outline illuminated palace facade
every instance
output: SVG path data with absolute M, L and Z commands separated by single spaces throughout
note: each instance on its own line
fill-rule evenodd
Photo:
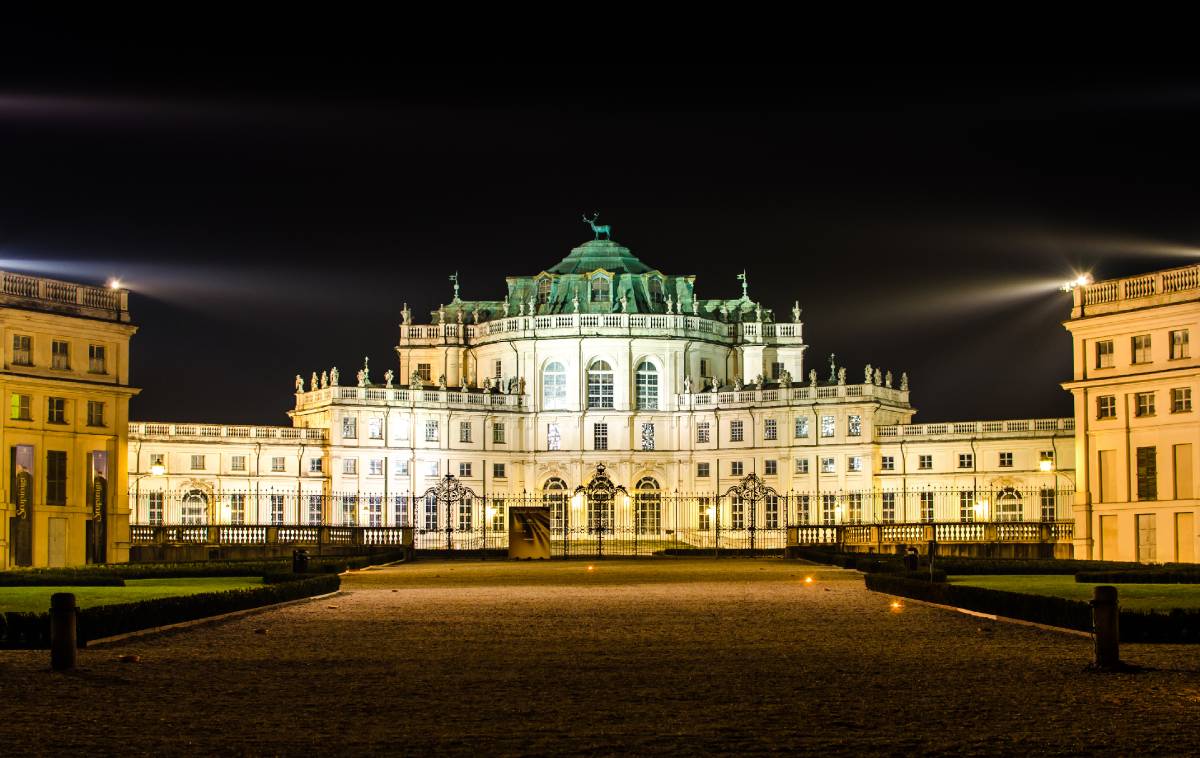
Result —
M 551 507 L 553 533 L 561 537 L 612 527 L 643 538 L 710 546 L 720 533 L 729 545 L 749 531 L 762 540 L 774 532 L 780 545 L 787 526 L 876 525 L 867 540 L 915 543 L 933 536 L 922 525 L 946 525 L 942 539 L 997 539 L 996 532 L 1071 545 L 1074 419 L 946 422 L 914 425 L 907 375 L 887 368 L 808 365 L 799 304 L 781 313 L 752 300 L 744 275 L 731 298 L 701 298 L 695 277 L 661 273 L 612 240 L 597 238 L 575 248 L 560 263 L 532 276 L 509 276 L 497 300 L 463 300 L 454 276 L 453 296 L 422 324 L 404 306 L 394 367 L 363 366 L 345 374 L 323 368 L 296 377 L 291 427 L 136 422 L 129 427 L 129 472 L 136 525 L 409 526 L 443 546 L 470 543 L 477 531 L 503 540 L 506 507 L 542 503 Z M 606 500 L 575 493 L 594 482 L 599 468 L 626 494 Z M 437 499 L 449 476 L 471 492 L 454 502 Z M 764 487 L 747 494 L 747 481 Z

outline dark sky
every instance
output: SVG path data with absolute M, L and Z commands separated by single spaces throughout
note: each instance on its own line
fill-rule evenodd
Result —
M 1069 397 L 1057 384 L 1069 376 L 1070 342 L 1062 325 L 1070 300 L 1053 286 L 1083 268 L 1101 278 L 1193 262 L 1200 242 L 1200 75 L 1155 70 L 781 67 L 486 66 L 402 65 L 356 53 L 195 56 L 163 49 L 73 47 L 49 65 L 4 66 L 0 79 L 0 266 L 92 282 L 117 274 L 134 290 L 135 420 L 287 423 L 294 375 L 337 365 L 349 377 L 368 354 L 378 372 L 392 365 L 402 302 L 423 315 L 451 297 L 447 275 L 458 269 L 466 298 L 500 298 L 505 275 L 538 273 L 592 235 L 579 216 L 594 210 L 644 262 L 670 273 L 696 273 L 701 297 L 735 296 L 737 271 L 749 269 L 750 295 L 785 315 L 796 298 L 804 309 L 809 364 L 822 370 L 832 350 L 856 381 L 865 362 L 910 373 L 918 421 L 1070 415 Z

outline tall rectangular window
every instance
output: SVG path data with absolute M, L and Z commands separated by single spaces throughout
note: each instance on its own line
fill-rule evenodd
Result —
M 91 344 L 89 347 L 89 373 L 103 374 L 107 373 L 106 358 L 106 347 L 103 345 Z
M 697 422 L 697 443 L 710 443 L 710 422 Z
M 810 523 L 810 496 L 806 494 L 797 495 L 797 520 L 800 525 L 807 525 Z
M 1184 388 L 1175 388 L 1171 389 L 1171 413 L 1177 413 L 1188 412 L 1192 410 L 1191 389 L 1189 386 Z
M 271 469 L 273 473 L 281 473 L 286 471 L 286 462 L 284 457 L 272 457 L 271 462 Z
M 834 416 L 830 415 L 824 415 L 820 417 L 821 433 L 821 437 L 834 437 L 836 428 Z
M 505 424 L 502 422 L 493 422 L 493 444 L 505 444 Z
M 425 441 L 430 442 L 438 441 L 439 437 L 439 425 L 437 420 L 427 420 L 425 426 Z
M 809 435 L 809 421 L 808 417 L 796 417 L 794 425 L 794 438 L 807 438 Z
M 369 459 L 368 464 L 368 475 L 375 476 L 380 476 L 384 475 L 384 460 L 380 458 L 376 458 L 374 459 Z
M 504 500 L 499 498 L 493 498 L 491 510 L 492 518 L 492 530 L 496 532 L 502 532 L 506 530 L 505 509 L 506 504 Z
M 653 451 L 655 448 L 655 424 L 646 422 L 641 424 L 641 449 L 644 451 Z
M 1054 521 L 1056 518 L 1056 492 L 1054 488 L 1048 487 L 1044 487 L 1040 489 L 1040 508 L 1042 521 Z
M 1155 392 L 1140 392 L 1135 394 L 1135 416 L 1142 417 L 1151 416 L 1155 415 Z
M 847 497 L 847 510 L 848 522 L 852 524 L 860 524 L 863 520 L 863 497 L 862 493 L 850 493 Z
M 780 520 L 779 497 L 773 494 L 767 494 L 765 504 L 765 528 L 770 529 L 778 529 Z
M 1114 395 L 1097 396 L 1097 419 L 1116 418 L 1116 399 Z
M 357 458 L 343 458 L 343 475 L 357 475 Z
M 1175 330 L 1170 332 L 1171 359 L 1182 359 L 1190 357 L 1189 338 L 1189 332 L 1185 329 Z
M 503 363 L 501 359 L 495 359 L 493 367 L 493 378 L 497 380 L 502 379 L 503 375 Z
M 852 414 L 848 416 L 848 427 L 847 432 L 848 436 L 862 436 L 862 423 L 860 415 Z
M 1114 366 L 1114 346 L 1112 340 L 1100 340 L 1095 343 L 1095 366 L 1097 369 L 1106 368 L 1110 368 Z
M 777 475 L 777 460 L 766 460 L 764 463 L 764 474 L 770 476 Z
M 973 522 L 975 514 L 974 503 L 975 505 L 975 496 L 973 491 L 959 490 L 959 509 L 961 522 Z
M 821 465 L 821 473 L 836 473 L 836 462 L 834 457 L 823 457 L 820 459 Z
M 423 521 L 425 530 L 430 531 L 438 530 L 438 502 L 435 494 L 430 493 L 424 498 L 423 517 Z
M 1192 454 L 1192 443 L 1186 443 L 1173 445 L 1174 475 L 1174 499 L 1189 499 L 1193 497 Z
M 1138 541 L 1137 546 L 1137 561 L 1146 563 L 1157 561 L 1157 547 L 1156 514 L 1135 514 L 1135 521 Z
M 766 419 L 764 423 L 764 440 L 777 440 L 777 421 L 774 419 Z
M 148 503 L 147 520 L 150 525 L 162 525 L 164 521 L 164 493 L 160 492 L 152 492 L 148 494 Z
M 383 420 L 380 418 L 368 418 L 368 435 L 370 439 L 381 440 L 384 438 L 383 429 Z
M 68 341 L 52 340 L 52 368 L 57 369 L 66 370 L 70 370 L 70 345 Z
M 821 495 L 822 501 L 822 511 L 821 516 L 822 524 L 827 525 L 832 525 L 836 523 L 837 511 L 837 500 L 835 495 L 827 494 Z
M 894 523 L 896 520 L 895 505 L 895 492 L 885 492 L 881 494 L 881 520 L 885 523 Z
M 744 440 L 743 421 L 737 420 L 730 421 L 730 442 L 740 442 Z
M 614 407 L 614 377 L 612 369 L 607 362 L 598 360 L 593 363 L 587 372 L 588 392 L 588 409 L 605 409 Z
M 472 443 L 472 424 L 468 421 L 460 421 L 460 443 Z
M 506 464 L 502 463 L 493 463 L 493 478 L 498 479 L 506 479 Z
M 595 423 L 593 426 L 593 450 L 608 450 L 608 427 L 607 423 Z
M 246 523 L 246 495 L 243 493 L 230 494 L 230 523 L 234 525 L 242 525 Z
M 459 502 L 458 509 L 458 518 L 457 527 L 459 531 L 469 531 L 472 529 L 473 501 L 471 498 L 465 498 Z
M 932 522 L 934 519 L 934 492 L 921 492 L 919 496 L 920 502 L 920 517 L 922 522 Z
M 194 471 L 201 471 L 205 469 L 206 458 L 205 455 L 200 455 L 194 454 L 190 456 L 190 468 Z
M 357 525 L 357 500 L 356 496 L 350 495 L 341 497 L 341 506 L 342 504 L 341 515 L 342 525 L 347 526 L 353 526 Z
M 408 516 L 409 496 L 405 495 L 395 495 L 392 497 L 393 511 L 393 525 L 402 526 L 409 526 L 409 521 Z
M 318 494 L 311 494 L 307 496 L 308 509 L 307 510 L 306 523 L 309 525 L 320 525 L 323 520 L 323 496 Z
M 13 365 L 32 366 L 31 337 L 26 335 L 13 335 L 13 357 L 12 361 Z
M 795 474 L 805 475 L 809 473 L 809 458 L 797 458 L 795 461 Z
M 66 505 L 67 452 L 63 451 L 48 450 L 47 457 L 46 503 L 50 505 Z
M 105 403 L 101 401 L 88 400 L 87 403 L 87 425 L 92 426 L 101 427 L 105 425 Z
M 423 383 L 429 383 L 431 380 L 431 364 L 427 363 L 418 363 L 417 368 L 417 372 L 420 379 Z
M 357 439 L 357 429 L 356 418 L 351 416 L 346 416 L 342 418 L 342 435 L 343 439 Z
M 230 461 L 230 469 L 233 471 L 246 471 L 246 457 L 243 455 L 232 455 Z
M 31 396 L 23 394 L 11 394 L 10 417 L 13 420 L 20 420 L 27 421 L 31 420 Z
M 1137 494 L 1138 500 L 1157 500 L 1157 482 L 1156 447 L 1150 446 L 1148 447 L 1137 447 L 1136 452 L 1136 464 Z
M 702 531 L 708 531 L 712 529 L 712 508 L 710 498 L 701 496 L 698 500 L 698 529 Z
M 383 519 L 383 495 L 367 495 L 368 509 L 368 526 L 373 527 L 381 527 Z
M 551 451 L 556 451 L 561 449 L 561 438 L 558 423 L 551 423 L 547 425 L 547 449 Z
M 1131 338 L 1132 363 L 1137 364 L 1149 363 L 1152 359 L 1151 352 L 1151 335 L 1138 335 Z
M 699 362 L 700 376 L 706 378 L 711 377 L 711 365 L 709 359 L 705 358 L 701 358 Z
M 49 397 L 48 402 L 47 423 L 66 424 L 66 415 L 65 410 L 67 401 L 63 398 Z
M 284 510 L 285 502 L 284 495 L 280 494 L 273 494 L 269 496 L 270 512 L 270 524 L 276 526 L 284 524 Z

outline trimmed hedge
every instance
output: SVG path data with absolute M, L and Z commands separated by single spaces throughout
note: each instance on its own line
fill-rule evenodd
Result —
M 864 580 L 867 588 L 874 591 L 963 608 L 974 611 L 1088 632 L 1092 631 L 1091 608 L 1088 602 L 1048 596 L 1017 593 L 960 585 L 931 583 L 888 574 L 866 574 Z M 1131 643 L 1200 643 L 1200 609 L 1174 609 L 1168 612 L 1142 612 L 1121 610 L 1119 624 L 1121 641 Z
M 946 570 L 950 575 L 982 575 L 997 574 L 1020 575 L 1074 575 L 1081 571 L 1116 570 L 1139 567 L 1141 564 L 1110 561 L 1079 560 L 1069 559 L 1002 559 L 947 557 L 935 557 L 935 565 Z
M 79 609 L 77 633 L 80 647 L 85 647 L 88 641 L 139 630 L 178 623 L 338 591 L 341 578 L 334 574 L 288 574 L 289 580 L 247 589 L 162 598 L 128 603 Z M 50 614 L 8 612 L 0 623 L 0 642 L 5 648 L 49 648 Z
M 1194 568 L 1182 569 L 1160 568 L 1145 568 L 1140 570 L 1092 571 L 1082 571 L 1076 574 L 1074 581 L 1084 583 L 1102 583 L 1111 584 L 1128 583 L 1193 584 L 1200 583 L 1200 569 Z
M 53 569 L 49 570 L 32 570 L 4 571 L 0 572 L 0 587 L 43 586 L 125 586 L 124 579 L 109 572 L 96 572 L 87 570 L 63 569 Z

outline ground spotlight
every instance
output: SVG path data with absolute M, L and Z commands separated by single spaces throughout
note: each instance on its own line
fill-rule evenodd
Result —
M 805 585 L 806 584 L 812 584 L 814 580 L 812 576 L 806 576 L 804 580 Z
M 890 604 L 890 608 L 891 612 L 896 613 L 900 612 L 902 610 L 903 606 L 901 602 L 897 600 L 893 600 Z

